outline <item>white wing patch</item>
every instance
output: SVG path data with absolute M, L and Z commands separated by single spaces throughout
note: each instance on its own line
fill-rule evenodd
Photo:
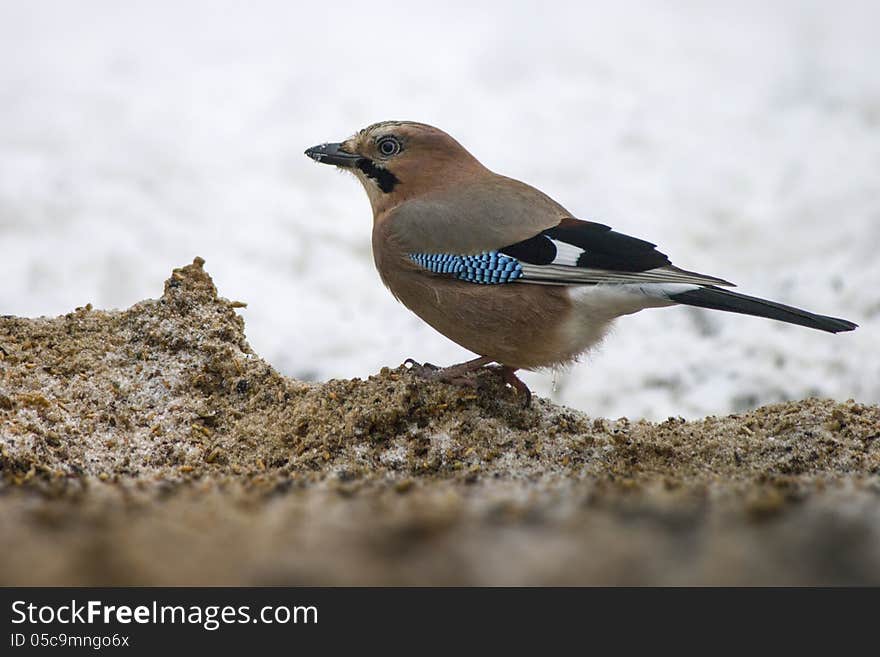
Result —
M 556 239 L 550 239 L 556 249 L 556 256 L 551 264 L 575 267 L 577 266 L 577 262 L 580 257 L 585 251 L 584 249 Z

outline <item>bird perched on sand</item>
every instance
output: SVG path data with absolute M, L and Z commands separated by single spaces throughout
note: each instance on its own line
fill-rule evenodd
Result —
M 383 281 L 397 299 L 436 330 L 480 357 L 442 369 L 419 366 L 415 369 L 424 376 L 462 383 L 470 372 L 494 362 L 506 381 L 529 400 L 530 392 L 514 372 L 567 364 L 601 340 L 615 318 L 647 308 L 682 304 L 763 317 L 834 333 L 853 330 L 857 324 L 723 289 L 733 285 L 725 280 L 677 268 L 654 244 L 613 231 L 607 225 L 580 220 L 544 193 L 526 184 L 490 171 L 448 134 L 429 125 L 405 121 L 385 121 L 367 127 L 342 143 L 326 143 L 307 149 L 304 153 L 316 161 L 352 171 L 364 186 L 373 210 L 372 246 L 375 264 Z

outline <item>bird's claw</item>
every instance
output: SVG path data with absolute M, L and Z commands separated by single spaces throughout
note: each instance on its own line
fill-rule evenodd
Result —
M 409 358 L 404 361 L 403 365 L 411 372 L 420 378 L 427 380 L 438 380 L 438 373 L 442 371 L 442 369 L 430 363 L 419 363 L 413 359 Z
M 532 399 L 532 393 L 526 384 L 516 376 L 514 368 L 502 365 L 493 365 L 488 367 L 499 375 L 505 384 L 509 384 L 513 388 L 517 395 L 523 395 L 523 407 L 529 407 Z
M 505 372 L 505 382 L 511 385 L 514 389 L 517 395 L 523 395 L 523 407 L 527 408 L 530 406 L 532 398 L 532 394 L 528 386 L 511 372 L 508 376 Z
M 435 365 L 428 363 L 421 364 L 411 359 L 407 359 L 403 364 L 409 366 L 408 370 L 422 379 L 469 387 L 476 387 L 476 383 L 469 372 L 462 372 L 458 369 L 453 367 L 445 368 L 441 368 Z
M 481 369 L 486 368 L 498 374 L 506 384 L 510 385 L 518 395 L 522 395 L 525 408 L 530 405 L 532 396 L 528 386 L 517 377 L 514 368 L 502 365 L 490 365 L 482 364 L 476 367 L 474 361 L 444 368 L 440 368 L 429 363 L 421 364 L 408 357 L 403 364 L 410 372 L 426 380 L 441 382 L 472 388 L 477 388 L 477 381 L 474 375 Z

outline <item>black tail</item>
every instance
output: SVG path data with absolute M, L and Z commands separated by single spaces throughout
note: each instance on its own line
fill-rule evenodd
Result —
M 699 307 L 763 317 L 834 333 L 854 330 L 858 325 L 847 320 L 815 314 L 807 311 L 778 303 L 737 293 L 711 286 L 671 295 L 670 299 L 679 303 Z

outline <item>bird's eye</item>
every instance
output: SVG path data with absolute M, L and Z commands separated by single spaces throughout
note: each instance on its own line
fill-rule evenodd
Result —
M 401 151 L 401 145 L 398 139 L 392 136 L 387 137 L 384 137 L 378 141 L 377 146 L 379 152 L 381 156 L 386 158 L 395 155 Z

